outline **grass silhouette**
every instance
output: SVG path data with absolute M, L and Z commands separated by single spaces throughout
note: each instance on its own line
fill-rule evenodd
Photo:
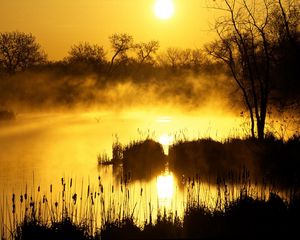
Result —
M 93 239 L 178 239 L 195 238 L 199 239 L 240 238 L 252 239 L 258 237 L 275 238 L 279 237 L 284 239 L 293 236 L 299 236 L 299 230 L 298 226 L 300 215 L 300 196 L 299 191 L 290 191 L 288 198 L 284 199 L 274 192 L 265 192 L 263 196 L 251 193 L 250 188 L 246 184 L 239 189 L 239 197 L 235 199 L 226 198 L 226 189 L 220 185 L 227 186 L 226 182 L 220 183 L 218 199 L 216 199 L 214 208 L 209 207 L 205 202 L 201 202 L 194 194 L 191 188 L 195 188 L 202 183 L 195 179 L 193 184 L 186 185 L 192 196 L 187 196 L 183 217 L 179 217 L 176 212 L 169 211 L 165 208 L 160 209 L 154 219 L 150 214 L 143 224 L 139 224 L 133 213 L 134 209 L 128 208 L 115 212 L 120 206 L 116 203 L 105 210 L 105 198 L 100 196 L 106 191 L 101 192 L 101 180 L 99 180 L 100 185 L 99 192 L 93 193 L 89 192 L 92 188 L 88 186 L 87 192 L 81 196 L 76 194 L 70 194 L 71 185 L 62 178 L 62 189 L 63 197 L 60 202 L 51 202 L 47 196 L 36 197 L 39 193 L 35 193 L 35 198 L 25 193 L 18 200 L 15 194 L 12 199 L 12 208 L 17 205 L 21 206 L 20 210 L 10 212 L 12 223 L 6 236 L 2 231 L 2 239 Z M 101 219 L 101 224 L 96 223 L 97 219 Z M 98 205 L 101 211 L 96 211 Z

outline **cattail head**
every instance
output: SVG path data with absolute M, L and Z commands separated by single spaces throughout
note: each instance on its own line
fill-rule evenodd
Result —
M 47 199 L 45 195 L 43 195 L 43 203 L 47 202 Z
M 76 204 L 77 198 L 77 194 L 75 193 L 72 197 L 74 205 Z
M 91 204 L 94 205 L 94 200 L 92 192 L 91 195 Z
M 15 214 L 16 210 L 15 212 L 16 208 L 15 203 L 13 203 L 12 208 L 12 213 Z

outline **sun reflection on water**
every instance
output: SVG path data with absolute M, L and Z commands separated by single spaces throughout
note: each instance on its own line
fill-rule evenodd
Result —
M 157 193 L 159 205 L 159 207 L 170 207 L 171 205 L 174 194 L 174 184 L 175 186 L 174 178 L 172 174 L 173 173 L 166 172 L 163 174 L 158 176 L 157 179 Z

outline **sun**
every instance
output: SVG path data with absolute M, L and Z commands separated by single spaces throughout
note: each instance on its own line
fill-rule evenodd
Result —
M 174 13 L 174 4 L 172 0 L 156 0 L 156 2 L 154 6 L 154 11 L 156 16 L 160 19 L 164 20 L 168 19 L 172 17 Z
M 174 139 L 173 140 L 173 136 L 169 135 L 164 133 L 164 134 L 161 135 L 158 140 L 160 144 L 161 143 L 163 145 L 170 145 L 172 144 Z

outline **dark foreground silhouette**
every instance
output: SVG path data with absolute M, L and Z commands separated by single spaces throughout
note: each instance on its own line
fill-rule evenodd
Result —
M 108 221 L 99 229 L 92 233 L 89 225 L 89 221 L 84 219 L 78 223 L 73 222 L 71 216 L 66 216 L 60 221 L 55 221 L 48 224 L 44 224 L 34 217 L 25 218 L 13 234 L 13 238 L 22 240 L 49 239 L 74 239 L 137 239 L 184 239 L 188 238 L 207 239 L 254 239 L 261 238 L 270 239 L 274 238 L 278 239 L 295 239 L 299 237 L 300 233 L 299 227 L 300 213 L 300 198 L 295 195 L 292 195 L 289 203 L 283 201 L 278 195 L 271 193 L 268 200 L 254 199 L 241 191 L 240 197 L 235 201 L 228 203 L 224 210 L 209 210 L 206 206 L 191 202 L 188 205 L 185 211 L 183 219 L 179 219 L 175 213 L 168 213 L 164 210 L 157 217 L 155 222 L 150 221 L 145 222 L 143 226 L 138 226 L 132 217 L 127 217 L 123 219 L 115 219 Z

